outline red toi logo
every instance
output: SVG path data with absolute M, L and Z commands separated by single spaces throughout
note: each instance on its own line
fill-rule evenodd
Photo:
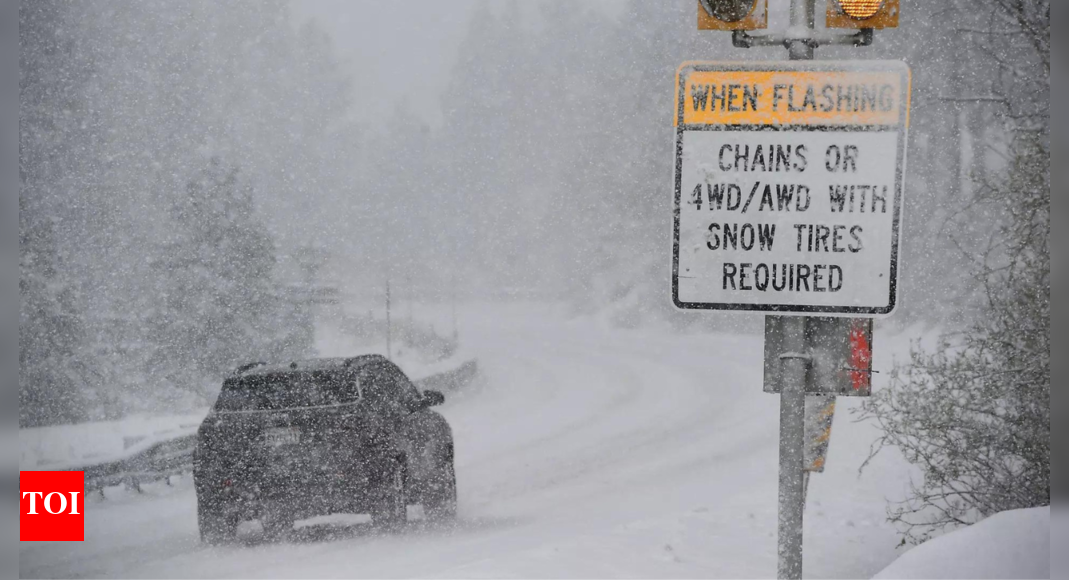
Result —
M 20 541 L 84 541 L 84 473 L 79 471 L 20 471 Z

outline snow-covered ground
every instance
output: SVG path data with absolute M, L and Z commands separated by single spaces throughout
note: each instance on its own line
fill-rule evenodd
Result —
M 881 579 L 970 578 L 1017 579 L 1051 578 L 1050 544 L 1051 534 L 1051 507 L 1007 511 L 996 514 L 978 523 L 952 532 L 929 541 L 907 552 L 875 577 Z
M 427 529 L 415 524 L 404 534 L 372 536 L 363 524 L 340 528 L 337 520 L 304 528 L 295 541 L 279 545 L 259 543 L 252 532 L 243 545 L 207 549 L 198 543 L 193 490 L 188 481 L 87 504 L 85 543 L 25 543 L 18 546 L 21 577 L 113 576 L 136 577 L 256 576 L 261 577 L 774 577 L 776 570 L 776 497 L 778 398 L 761 392 L 762 337 L 727 333 L 675 334 L 665 330 L 618 330 L 588 318 L 569 319 L 551 305 L 484 305 L 462 309 L 460 330 L 466 353 L 477 355 L 483 378 L 476 387 L 448 401 L 442 411 L 454 426 L 460 506 L 459 521 L 453 530 Z M 857 471 L 875 435 L 870 425 L 854 423 L 847 410 L 857 402 L 840 399 L 826 472 L 812 477 L 806 519 L 806 577 L 870 577 L 896 559 L 897 534 L 885 521 L 885 498 L 902 497 L 910 471 L 895 453 L 882 453 L 860 476 Z M 875 368 L 888 368 L 892 352 L 903 353 L 906 339 L 885 336 L 877 324 Z

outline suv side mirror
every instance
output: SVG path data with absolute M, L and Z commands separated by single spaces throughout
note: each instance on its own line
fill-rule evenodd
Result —
M 423 390 L 422 402 L 424 407 L 428 407 L 440 405 L 445 402 L 444 394 L 436 390 Z

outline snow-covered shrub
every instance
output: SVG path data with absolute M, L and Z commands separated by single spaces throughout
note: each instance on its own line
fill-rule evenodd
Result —
M 892 445 L 923 472 L 923 482 L 913 482 L 910 498 L 889 508 L 890 519 L 904 526 L 904 541 L 921 542 L 947 527 L 971 523 L 1002 510 L 1050 505 L 1050 359 L 1049 148 L 1041 139 L 1031 136 L 1019 140 L 1014 163 L 1005 182 L 985 185 L 978 206 L 1007 216 L 991 245 L 983 250 L 976 276 L 986 298 L 981 312 L 971 327 L 959 333 L 945 335 L 933 349 L 914 346 L 909 362 L 896 366 L 889 385 L 863 404 L 862 416 L 876 420 L 884 432 L 873 450 Z
M 884 432 L 872 451 L 894 445 L 924 474 L 907 499 L 890 507 L 888 516 L 904 528 L 903 542 L 921 542 L 947 527 L 973 522 L 1003 510 L 1050 504 L 1050 0 L 984 0 L 946 3 L 962 26 L 960 40 L 953 45 L 955 59 L 972 62 L 991 74 L 956 75 L 943 100 L 959 104 L 962 112 L 983 112 L 990 125 L 976 145 L 983 163 L 958 176 L 973 178 L 972 193 L 958 204 L 942 232 L 961 250 L 960 260 L 968 269 L 961 303 L 977 305 L 963 330 L 943 336 L 934 349 L 915 345 L 909 361 L 896 367 L 889 385 L 863 404 L 860 415 L 876 420 Z M 937 296 L 940 304 L 952 305 L 951 296 Z M 950 261 L 942 256 L 940 267 Z

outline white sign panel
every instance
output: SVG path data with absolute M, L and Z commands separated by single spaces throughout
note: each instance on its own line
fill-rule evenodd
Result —
M 680 68 L 677 92 L 673 300 L 681 308 L 866 315 L 885 315 L 895 309 L 909 83 L 908 70 L 901 62 L 689 64 Z

